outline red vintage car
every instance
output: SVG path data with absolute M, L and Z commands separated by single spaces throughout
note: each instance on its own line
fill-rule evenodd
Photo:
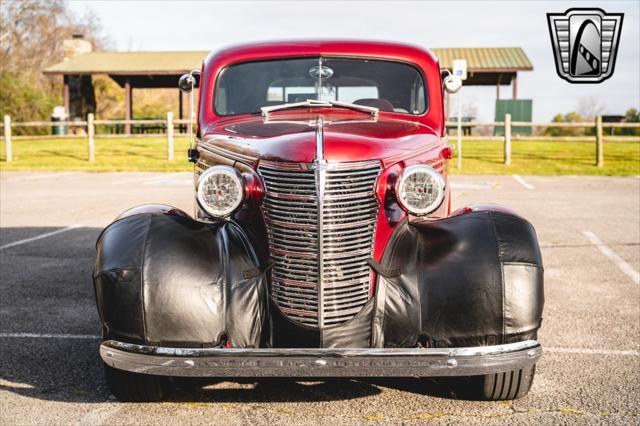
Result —
M 530 223 L 508 209 L 493 205 L 468 206 L 452 213 L 446 165 L 453 151 L 447 141 L 443 109 L 443 90 L 455 91 L 459 84 L 429 51 L 404 44 L 344 41 L 305 41 L 242 45 L 210 54 L 200 71 L 183 76 L 179 84 L 184 91 L 193 90 L 198 76 L 200 89 L 196 142 L 188 157 L 195 165 L 195 218 L 169 205 L 138 206 L 124 213 L 103 231 L 98 240 L 94 281 L 104 340 L 100 349 L 110 390 L 118 399 L 130 401 L 157 400 L 165 396 L 170 377 L 461 377 L 459 392 L 473 398 L 494 400 L 519 398 L 529 391 L 542 349 L 536 339 L 543 311 L 543 268 L 535 231 Z

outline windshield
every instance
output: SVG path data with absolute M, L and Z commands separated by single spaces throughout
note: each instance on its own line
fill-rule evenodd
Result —
M 244 63 L 233 65 L 223 71 L 217 80 L 214 103 L 215 112 L 219 115 L 231 115 L 253 113 L 258 113 L 262 107 L 305 101 L 309 99 L 328 102 L 334 101 L 374 107 L 382 111 L 409 114 L 422 114 L 427 110 L 425 87 L 422 75 L 415 67 L 403 63 L 387 61 L 362 59 L 317 57 L 298 59 L 284 59 Z

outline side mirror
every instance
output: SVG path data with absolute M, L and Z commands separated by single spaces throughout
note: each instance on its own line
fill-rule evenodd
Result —
M 457 92 L 462 86 L 462 80 L 457 76 L 450 74 L 449 74 L 443 78 L 443 82 L 444 90 L 452 94 Z
M 188 93 L 192 92 L 196 85 L 196 80 L 194 76 L 190 73 L 181 76 L 179 80 L 178 85 L 180 90 L 186 93 Z

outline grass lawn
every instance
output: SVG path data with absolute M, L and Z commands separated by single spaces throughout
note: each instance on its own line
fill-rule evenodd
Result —
M 600 168 L 595 166 L 595 142 L 539 141 L 512 141 L 512 166 L 504 166 L 503 141 L 463 141 L 463 152 L 462 171 L 457 170 L 455 156 L 450 162 L 450 171 L 455 174 L 511 174 L 534 175 L 640 175 L 640 142 L 604 142 L 604 167 Z M 456 144 L 455 138 L 450 138 L 450 143 Z
M 169 162 L 166 158 L 166 139 L 162 137 L 136 138 L 96 138 L 95 163 L 87 162 L 86 138 L 71 139 L 13 140 L 13 162 L 6 163 L 4 141 L 0 145 L 0 171 L 67 171 L 71 170 L 94 171 L 191 171 L 193 166 L 186 160 L 187 139 L 183 136 L 175 137 L 175 161 Z M 595 143 L 581 142 L 513 141 L 512 146 L 512 166 L 503 166 L 503 143 L 496 141 L 463 141 L 463 165 L 461 173 L 470 174 L 572 175 L 640 175 L 640 142 L 609 142 L 604 145 L 605 166 L 601 168 L 594 167 Z M 458 173 L 455 158 L 450 164 L 452 173 Z
M 188 139 L 183 136 L 174 137 L 174 162 L 167 161 L 167 142 L 165 137 L 122 138 L 95 138 L 95 163 L 87 161 L 88 155 L 86 138 L 52 139 L 46 139 L 34 140 L 28 139 L 12 141 L 13 159 L 12 163 L 7 163 L 3 139 L 1 146 L 0 163 L 0 170 L 5 171 L 159 171 L 188 171 L 193 170 L 193 165 L 187 161 Z

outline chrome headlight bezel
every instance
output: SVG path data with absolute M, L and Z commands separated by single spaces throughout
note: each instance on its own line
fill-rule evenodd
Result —
M 230 166 L 222 165 L 217 165 L 209 168 L 200 175 L 197 185 L 196 198 L 200 208 L 209 215 L 215 218 L 227 218 L 239 208 L 245 199 L 245 191 L 243 178 L 239 171 Z M 235 194 L 235 198 L 232 204 L 224 209 L 217 208 L 208 203 L 205 197 L 206 182 L 218 174 L 222 174 L 232 179 L 238 189 Z
M 395 189 L 396 199 L 402 208 L 409 213 L 415 216 L 422 216 L 427 215 L 437 210 L 442 204 L 444 200 L 446 184 L 442 175 L 432 167 L 424 164 L 418 164 L 409 166 L 402 170 L 396 181 Z M 432 180 L 434 187 L 437 191 L 436 198 L 427 206 L 422 208 L 418 208 L 411 206 L 406 197 L 404 187 L 408 178 L 418 173 L 426 173 Z

